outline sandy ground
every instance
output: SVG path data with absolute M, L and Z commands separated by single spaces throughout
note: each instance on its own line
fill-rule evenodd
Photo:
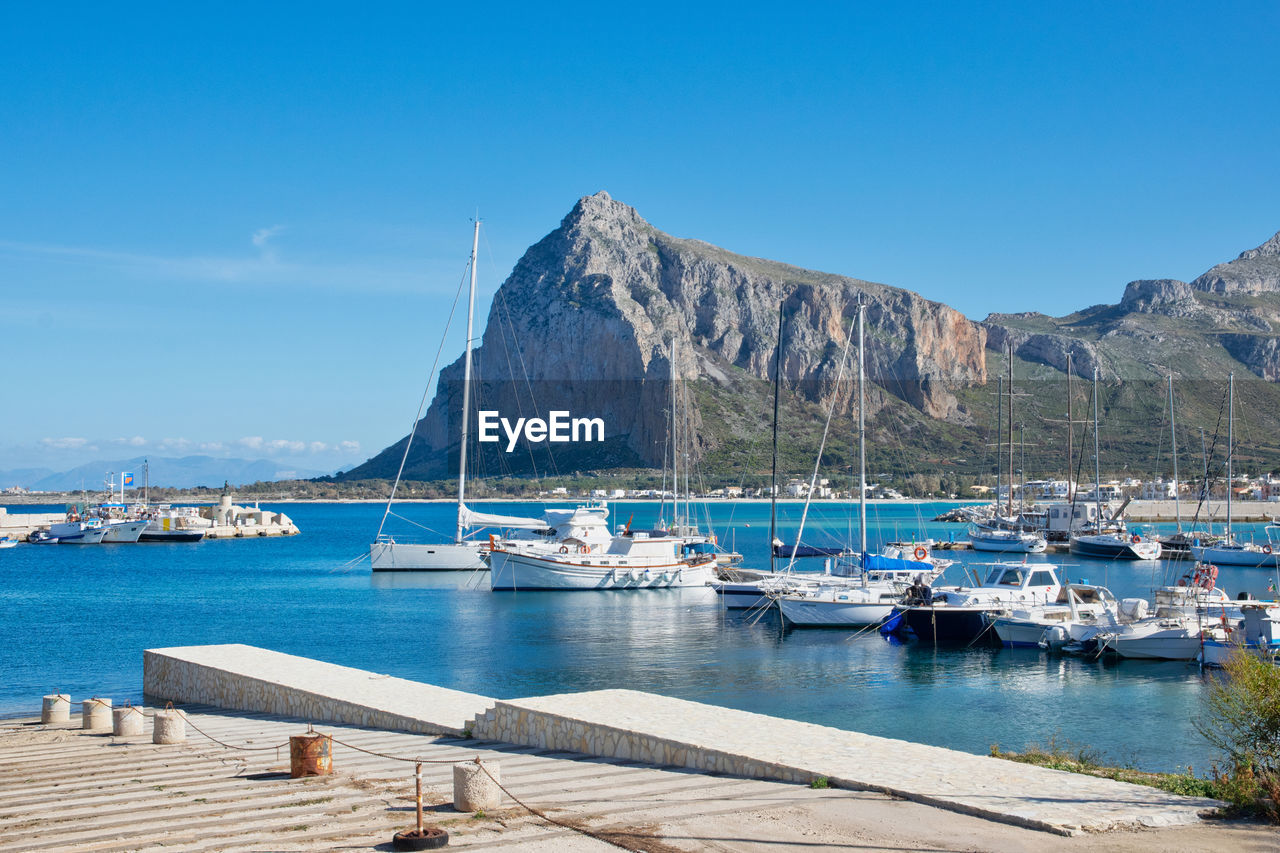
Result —
M 110 737 L 7 722 L 0 738 L 0 850 L 179 849 L 278 851 L 334 850 L 357 851 L 389 850 L 391 834 L 413 823 L 411 782 L 371 777 L 358 771 L 302 780 L 280 779 L 288 765 L 268 752 L 252 758 L 253 768 L 202 741 L 160 755 L 145 746 L 130 759 Z M 658 770 L 624 770 L 561 760 L 535 789 L 526 780 L 523 790 L 530 805 L 555 798 L 565 768 L 579 767 L 587 780 L 560 784 L 583 785 L 605 772 L 657 781 L 662 790 L 639 797 L 607 784 L 586 788 L 593 793 L 547 811 L 560 820 L 591 834 L 545 823 L 512 803 L 481 817 L 457 814 L 447 802 L 449 791 L 437 786 L 427 791 L 428 821 L 440 822 L 452 835 L 450 846 L 565 853 L 624 849 L 654 853 L 682 851 L 875 851 L 906 850 L 933 851 L 1280 851 L 1280 828 L 1243 821 L 1207 821 L 1198 825 L 1064 837 L 992 822 L 874 793 L 810 789 L 800 786 Z M 182 792 L 171 789 L 206 784 L 208 767 L 219 767 L 221 793 L 204 793 L 225 803 L 214 820 L 233 827 L 277 815 L 275 824 L 222 843 L 211 829 L 194 841 L 173 833 L 190 829 L 192 818 L 172 817 L 174 830 L 156 833 L 158 816 L 182 807 Z M 122 785 L 93 786 L 92 776 L 111 779 L 114 762 L 136 760 L 139 755 L 149 767 L 159 764 L 180 776 L 162 785 L 145 784 L 135 793 L 120 793 Z M 80 841 L 73 833 L 84 825 L 64 818 L 86 808 L 116 822 L 117 829 L 94 833 L 92 841 Z M 61 790 L 37 805 L 20 805 L 25 791 L 49 781 Z M 55 776 L 73 759 L 82 770 L 81 782 L 59 782 Z M 133 821 L 154 826 L 144 836 L 130 836 Z M 106 808 L 89 805 L 105 798 L 116 801 Z M 150 772 L 131 768 L 125 776 Z

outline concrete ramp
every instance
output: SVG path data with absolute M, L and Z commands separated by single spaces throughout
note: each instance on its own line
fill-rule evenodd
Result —
M 881 792 L 993 820 L 1067 835 L 1120 828 L 1168 826 L 1198 822 L 1200 812 L 1222 806 L 1216 801 L 1178 796 L 1153 788 L 1038 767 L 933 746 L 885 738 L 629 690 L 607 690 L 496 702 L 495 708 L 475 720 L 472 733 L 478 738 L 746 777 L 806 783 L 821 775 L 838 787 Z
M 495 705 L 495 699 L 240 644 L 155 648 L 144 652 L 144 693 L 155 700 L 207 704 L 230 709 L 290 716 L 318 722 L 347 723 L 366 727 L 434 734 L 461 735 L 473 719 Z

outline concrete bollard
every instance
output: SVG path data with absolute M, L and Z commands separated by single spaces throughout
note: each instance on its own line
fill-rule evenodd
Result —
M 112 700 L 95 697 L 82 702 L 82 730 L 106 730 L 112 728 Z
M 174 709 L 156 711 L 153 718 L 153 744 L 173 744 L 185 742 L 185 719 L 181 711 Z
M 482 763 L 477 760 L 453 764 L 453 800 L 455 810 L 469 813 L 498 808 L 502 801 L 502 793 L 498 784 L 501 780 L 499 763 L 494 762 Z
M 144 734 L 145 716 L 141 708 L 126 705 L 125 707 L 113 710 L 113 736 L 138 736 Z
M 70 698 L 68 694 L 50 694 L 43 697 L 41 720 L 42 724 L 67 723 L 70 719 Z

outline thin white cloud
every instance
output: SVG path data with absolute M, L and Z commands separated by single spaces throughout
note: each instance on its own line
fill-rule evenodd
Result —
M 340 442 L 337 449 L 343 452 L 358 452 L 361 446 L 359 441 L 349 440 L 345 440 Z
M 55 438 L 48 437 L 40 439 L 40 444 L 48 448 L 61 450 L 74 449 L 93 449 L 88 439 L 77 437 L 67 437 Z
M 235 444 L 254 450 L 262 449 L 265 440 L 260 436 L 250 436 L 240 438 Z
M 136 435 L 131 437 L 124 437 L 113 439 L 105 443 L 132 447 L 142 447 L 148 445 L 148 440 L 141 436 Z
M 272 226 L 253 232 L 251 242 L 258 250 L 258 255 L 228 256 L 165 256 L 94 248 L 0 240 L 0 255 L 36 257 L 93 269 L 108 268 L 136 279 L 153 280 L 169 286 L 176 281 L 240 284 L 267 284 L 312 288 L 321 287 L 342 291 L 451 294 L 458 281 L 456 260 L 405 258 L 397 265 L 383 262 L 355 263 L 281 261 L 273 252 L 270 241 L 282 226 Z
M 269 243 L 272 238 L 284 230 L 284 225 L 274 225 L 269 227 L 257 229 L 251 237 L 252 244 L 259 249 L 262 259 L 268 263 L 273 265 L 277 263 L 278 259 L 275 249 Z

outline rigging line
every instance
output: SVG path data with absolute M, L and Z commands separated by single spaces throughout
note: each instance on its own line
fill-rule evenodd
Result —
M 377 534 L 381 535 L 388 517 L 391 513 L 391 506 L 402 477 L 414 436 L 431 390 L 431 378 L 435 375 L 453 317 L 464 286 L 467 280 L 471 264 L 469 259 L 454 299 L 436 355 L 432 365 L 420 404 L 410 432 L 394 483 L 391 490 L 383 517 L 380 523 Z
M 505 294 L 500 287 L 496 295 L 499 300 L 509 328 L 511 332 L 512 340 L 528 393 L 536 416 L 541 417 L 541 411 L 531 384 L 528 370 L 523 358 L 523 352 L 516 337 L 509 307 L 505 298 Z M 559 476 L 559 471 L 552 452 L 548 444 L 546 452 L 552 476 Z
M 404 521 L 414 526 L 421 528 L 436 536 L 444 537 L 447 534 L 443 534 L 425 525 L 394 512 L 388 512 L 389 515 Z
M 833 389 L 832 402 L 827 414 L 821 441 L 816 458 L 809 489 L 796 538 L 786 570 L 789 574 L 793 567 L 802 536 L 823 455 L 831 421 L 835 411 L 838 395 L 835 391 L 842 380 L 849 353 L 854 335 L 854 327 L 851 323 Z M 770 548 L 772 553 L 772 542 Z

